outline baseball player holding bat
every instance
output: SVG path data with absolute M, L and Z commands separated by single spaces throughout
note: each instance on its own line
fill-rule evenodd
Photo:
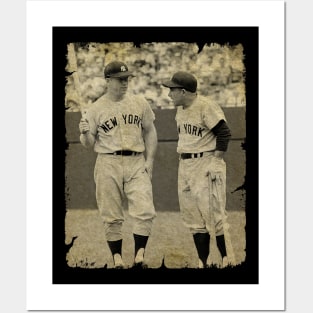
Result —
M 176 118 L 179 139 L 177 150 L 179 154 L 178 185 L 178 192 L 181 215 L 184 222 L 192 234 L 199 259 L 199 268 L 209 267 L 208 258 L 210 251 L 210 236 L 214 238 L 221 256 L 220 268 L 229 265 L 224 235 L 227 215 L 226 210 L 226 165 L 222 157 L 227 149 L 231 134 L 223 112 L 219 105 L 209 98 L 204 97 L 197 94 L 197 79 L 189 73 L 181 71 L 174 74 L 172 78 L 161 85 L 170 88 L 169 95 L 177 109 Z
M 114 61 L 106 65 L 104 73 L 107 84 L 107 92 L 93 104 L 82 118 L 79 125 L 81 143 L 86 147 L 92 147 L 98 153 L 94 171 L 94 177 L 96 185 L 96 196 L 97 204 L 104 226 L 107 243 L 112 254 L 115 268 L 125 268 L 122 256 L 122 226 L 124 221 L 123 208 L 123 198 L 126 197 L 128 201 L 128 212 L 134 218 L 133 233 L 135 249 L 134 266 L 147 266 L 144 262 L 144 253 L 156 213 L 154 208 L 151 183 L 153 164 L 157 146 L 157 136 L 154 124 L 155 116 L 149 104 L 143 97 L 127 93 L 129 76 L 133 76 L 124 62 Z

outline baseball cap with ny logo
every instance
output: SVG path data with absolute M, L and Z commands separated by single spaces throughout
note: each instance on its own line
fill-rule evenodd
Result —
M 127 65 L 125 63 L 118 61 L 113 61 L 106 65 L 104 72 L 104 77 L 107 78 L 119 78 L 123 77 L 134 76 L 128 69 Z

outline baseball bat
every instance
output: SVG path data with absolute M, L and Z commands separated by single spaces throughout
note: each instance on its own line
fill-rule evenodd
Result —
M 210 195 L 209 204 L 209 216 L 207 220 L 210 223 L 206 223 L 208 232 L 209 232 L 211 239 L 210 239 L 213 244 L 217 247 L 216 235 L 215 226 L 215 222 L 213 209 L 212 200 L 213 189 L 211 175 L 210 173 L 208 177 L 209 181 L 209 197 Z
M 68 62 L 69 70 L 72 74 L 73 79 L 74 83 L 74 86 L 80 100 L 78 104 L 79 104 L 79 108 L 83 118 L 86 112 L 86 107 L 84 103 L 83 104 L 81 86 L 79 76 L 77 64 L 77 59 L 74 45 L 73 43 L 69 43 L 67 47 L 68 51 Z
M 222 216 L 222 224 L 224 235 L 225 242 L 227 255 L 228 260 L 231 265 L 235 265 L 236 263 L 235 256 L 232 245 L 231 238 L 229 231 L 229 225 L 227 221 L 227 217 L 223 208 L 225 206 L 221 207 L 220 205 L 220 212 Z M 216 190 L 217 196 L 219 200 L 218 202 L 221 203 L 221 198 L 219 193 L 219 189 L 216 185 Z M 217 182 L 216 181 L 211 183 L 213 184 L 213 183 L 217 184 Z

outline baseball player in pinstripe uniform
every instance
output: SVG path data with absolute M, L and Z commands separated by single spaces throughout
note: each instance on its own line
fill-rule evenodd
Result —
M 115 268 L 125 268 L 122 258 L 122 226 L 124 221 L 123 206 L 123 197 L 127 197 L 129 214 L 134 218 L 133 232 L 135 249 L 134 265 L 145 266 L 144 259 L 145 248 L 151 231 L 153 219 L 156 215 L 153 201 L 151 180 L 154 158 L 157 146 L 157 136 L 154 124 L 155 116 L 149 104 L 143 97 L 127 93 L 129 78 L 132 74 L 125 63 L 115 61 L 110 63 L 105 67 L 104 74 L 107 84 L 107 92 L 93 104 L 82 118 L 79 125 L 81 143 L 86 147 L 93 147 L 94 151 L 98 153 L 94 170 L 94 177 L 96 185 L 96 198 L 99 211 L 104 224 L 106 239 L 113 257 Z
M 177 108 L 176 120 L 179 137 L 177 151 L 180 155 L 178 174 L 178 192 L 181 215 L 185 224 L 191 231 L 198 254 L 199 260 L 199 268 L 209 267 L 208 260 L 210 249 L 210 235 L 215 237 L 217 246 L 221 256 L 221 267 L 227 266 L 228 262 L 224 234 L 224 226 L 226 215 L 226 165 L 223 159 L 231 134 L 221 107 L 209 98 L 205 98 L 197 94 L 197 79 L 189 73 L 180 71 L 174 74 L 171 80 L 164 82 L 163 86 L 170 88 L 169 96 Z

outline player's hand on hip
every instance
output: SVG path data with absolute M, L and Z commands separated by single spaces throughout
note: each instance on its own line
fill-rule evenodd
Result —
M 223 180 L 222 181 L 222 176 L 220 172 L 210 172 L 209 174 L 209 178 L 210 178 L 212 182 L 216 182 L 217 184 L 221 185 Z
M 217 183 L 218 184 L 222 184 L 223 180 L 222 176 L 224 171 L 225 171 L 225 163 L 223 159 L 222 158 L 213 156 L 210 162 L 207 174 L 212 181 Z
M 80 121 L 79 125 L 79 129 L 81 134 L 85 134 L 89 132 L 90 131 L 90 127 L 87 119 L 83 118 Z

